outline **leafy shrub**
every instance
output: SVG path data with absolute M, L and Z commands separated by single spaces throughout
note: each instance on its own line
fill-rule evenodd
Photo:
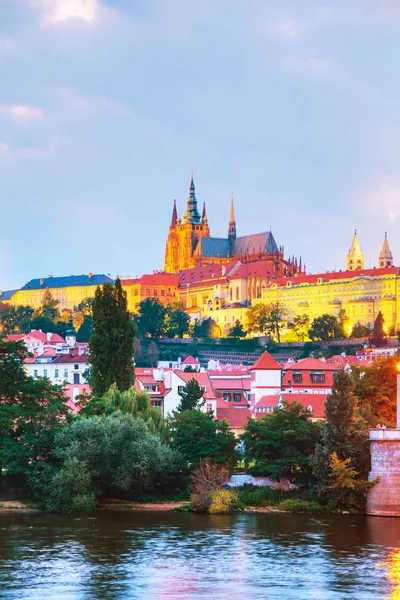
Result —
M 246 506 L 262 507 L 269 505 L 274 505 L 278 504 L 282 497 L 281 492 L 270 487 L 262 487 L 250 485 L 245 485 L 237 489 L 237 490 L 240 501 Z
M 211 502 L 211 493 L 207 491 L 208 492 L 197 493 L 191 494 L 191 504 L 194 510 L 198 512 L 208 512 Z
M 295 499 L 287 499 L 280 502 L 279 508 L 285 511 L 290 512 L 309 512 L 313 513 L 322 512 L 323 510 L 320 504 L 316 502 L 312 502 L 307 500 Z
M 238 498 L 237 494 L 233 490 L 223 489 L 217 489 L 211 493 L 211 502 L 207 511 L 211 514 L 227 514 L 234 510 L 238 508 Z
M 198 467 L 193 472 L 191 478 L 194 492 L 200 494 L 205 492 L 209 492 L 222 486 L 229 478 L 229 471 L 224 466 L 213 463 L 209 461 L 202 461 Z

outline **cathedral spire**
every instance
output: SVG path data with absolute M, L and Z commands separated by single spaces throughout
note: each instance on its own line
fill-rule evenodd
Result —
M 207 213 L 206 210 L 206 205 L 204 201 L 203 205 L 202 218 L 202 224 L 203 224 L 207 225 L 208 223 Z
M 201 218 L 197 208 L 197 200 L 195 194 L 195 186 L 194 181 L 193 170 L 191 176 L 191 181 L 189 191 L 189 196 L 187 202 L 187 210 L 184 217 L 184 223 L 195 224 L 201 222 Z
M 231 243 L 235 242 L 236 236 L 236 226 L 234 210 L 234 199 L 232 195 L 231 203 L 230 214 L 228 230 L 228 238 Z
M 385 232 L 385 235 L 381 251 L 379 257 L 379 267 L 382 268 L 389 267 L 393 266 L 393 258 L 388 242 L 387 236 L 387 232 Z
M 350 249 L 347 256 L 347 270 L 351 271 L 365 268 L 364 267 L 364 254 L 361 248 L 358 237 L 357 230 L 355 230 L 351 248 Z
M 178 216 L 177 218 L 177 213 L 176 200 L 174 200 L 173 210 L 172 214 L 171 225 L 169 226 L 174 227 L 177 225 Z

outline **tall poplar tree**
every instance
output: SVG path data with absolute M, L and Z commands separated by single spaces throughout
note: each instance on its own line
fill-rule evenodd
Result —
M 89 382 L 95 395 L 102 396 L 114 383 L 119 391 L 127 390 L 134 383 L 134 365 L 133 361 L 135 336 L 136 332 L 135 325 L 131 322 L 127 307 L 126 293 L 122 288 L 118 278 L 114 285 L 108 283 L 96 289 L 95 297 L 92 305 L 93 327 L 94 332 L 89 341 L 89 361 L 91 365 Z

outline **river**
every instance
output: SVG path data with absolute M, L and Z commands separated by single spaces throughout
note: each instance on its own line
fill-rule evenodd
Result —
M 400 599 L 400 519 L 343 515 L 334 517 L 281 514 L 240 514 L 228 516 L 213 516 L 179 513 L 98 512 L 92 516 L 64 516 L 39 513 L 0 513 L 0 600 L 112 600 L 117 599 L 168 600 L 248 600 L 357 600 Z

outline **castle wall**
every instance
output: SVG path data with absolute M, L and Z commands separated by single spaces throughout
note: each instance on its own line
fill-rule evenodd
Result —
M 367 501 L 367 514 L 381 516 L 400 516 L 400 429 L 372 429 L 370 432 L 371 454 L 371 470 L 369 474 L 369 481 L 379 478 L 378 483 L 373 486 L 368 492 Z

